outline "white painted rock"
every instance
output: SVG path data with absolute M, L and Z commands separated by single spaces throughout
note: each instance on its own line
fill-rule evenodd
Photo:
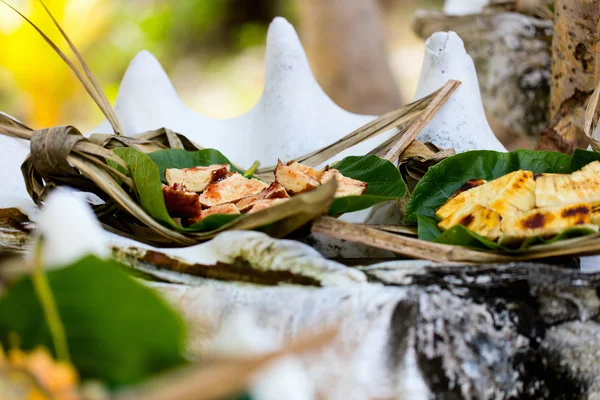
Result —
M 482 12 L 484 8 L 489 4 L 489 0 L 446 0 L 444 4 L 443 12 L 448 15 L 463 15 L 478 14 Z
M 330 144 L 372 120 L 373 116 L 353 114 L 340 108 L 324 93 L 313 76 L 305 53 L 294 29 L 285 19 L 278 17 L 272 22 L 268 32 L 265 65 L 265 84 L 261 99 L 247 114 L 227 120 L 216 120 L 205 117 L 188 108 L 179 98 L 167 75 L 155 57 L 145 51 L 138 54 L 131 63 L 122 81 L 115 106 L 115 110 L 127 135 L 134 135 L 150 130 L 167 127 L 184 135 L 204 147 L 216 148 L 233 161 L 246 168 L 258 159 L 263 166 L 276 164 L 277 159 L 290 160 Z M 339 159 L 347 155 L 362 155 L 391 136 L 394 132 L 390 131 L 353 147 L 335 158 Z M 111 133 L 110 125 L 106 121 L 92 132 Z
M 500 143 L 492 131 L 486 119 L 481 99 L 480 91 L 474 64 L 471 58 L 466 52 L 463 42 L 455 32 L 436 32 L 426 42 L 425 55 L 415 99 L 419 99 L 435 91 L 450 79 L 460 80 L 462 83 L 417 137 L 417 140 L 425 142 L 429 141 L 442 148 L 454 148 L 457 153 L 472 150 L 479 150 L 483 149 L 501 151 L 506 151 L 505 147 Z

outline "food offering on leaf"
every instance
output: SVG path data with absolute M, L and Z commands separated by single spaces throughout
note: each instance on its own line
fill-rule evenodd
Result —
M 482 180 L 470 180 L 443 204 L 435 213 L 440 230 L 445 231 L 457 225 L 461 225 L 487 239 L 508 245 L 517 245 L 532 237 L 551 238 L 570 228 L 582 226 L 597 232 L 600 224 L 600 170 L 600 162 L 595 161 L 570 174 L 534 174 L 529 171 L 519 170 L 500 177 L 489 182 Z
M 254 178 L 248 178 L 237 172 L 231 172 L 229 165 L 213 165 L 179 169 L 169 167 L 165 171 L 165 180 L 167 184 L 162 184 L 162 190 L 168 212 L 173 218 L 180 218 L 185 227 L 201 221 L 210 215 L 225 214 L 234 215 L 257 212 L 282 203 L 292 196 L 307 192 L 332 179 L 336 179 L 338 187 L 334 197 L 359 196 L 364 194 L 368 183 L 346 177 L 337 170 L 327 167 L 318 170 L 294 161 L 284 164 L 279 160 L 274 172 L 275 182 L 269 184 Z

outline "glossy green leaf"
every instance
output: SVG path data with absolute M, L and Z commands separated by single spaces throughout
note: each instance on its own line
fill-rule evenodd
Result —
M 437 222 L 434 218 L 428 217 L 422 215 L 418 215 L 418 227 L 417 232 L 419 239 L 424 240 L 430 241 L 434 241 L 442 232 L 437 226 Z
M 335 165 L 335 168 L 339 170 L 344 176 L 365 182 L 368 184 L 365 194 L 358 196 L 352 196 L 337 198 L 333 202 L 329 212 L 330 215 L 336 215 L 365 209 L 381 202 L 401 199 L 406 195 L 407 189 L 398 169 L 390 162 L 373 155 L 366 156 L 351 156 L 345 158 Z
M 176 229 L 182 228 L 172 219 L 167 210 L 162 192 L 162 185 L 158 167 L 147 154 L 131 148 L 119 148 L 112 150 L 127 163 L 129 167 L 129 172 L 134 182 L 138 202 L 147 213 L 159 222 Z
M 509 247 L 490 240 L 468 229 L 461 225 L 457 225 L 440 234 L 433 241 L 437 243 L 456 245 L 473 248 L 488 250 L 500 250 L 507 253 L 520 252 L 528 249 L 533 246 L 544 245 L 549 245 L 559 241 L 589 235 L 595 233 L 595 230 L 585 227 L 573 227 L 565 230 L 558 235 L 547 239 L 540 237 L 532 237 L 527 239 L 517 247 Z
M 184 363 L 185 329 L 181 319 L 154 291 L 139 283 L 127 274 L 120 264 L 88 256 L 72 265 L 61 269 L 47 271 L 47 278 L 56 303 L 59 315 L 65 329 L 72 362 L 83 378 L 99 379 L 111 385 L 122 385 L 137 382 L 157 373 Z M 10 335 L 18 334 L 20 347 L 29 350 L 41 344 L 52 350 L 52 341 L 44 315 L 30 278 L 26 278 L 15 284 L 0 299 L 0 339 L 5 346 L 11 345 Z

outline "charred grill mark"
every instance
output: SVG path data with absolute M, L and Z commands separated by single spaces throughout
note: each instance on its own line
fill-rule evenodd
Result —
M 534 181 L 535 181 L 540 177 L 544 176 L 546 174 L 540 173 L 536 173 L 532 175 L 534 176 L 533 177 Z
M 459 224 L 465 226 L 469 226 L 474 220 L 474 216 L 470 214 L 469 214 L 465 216 L 459 221 Z
M 482 185 L 486 183 L 486 181 L 481 179 L 473 179 L 469 180 L 456 191 L 450 198 L 451 199 L 466 191 Z
M 547 220 L 547 215 L 540 213 L 536 213 L 524 219 L 522 222 L 523 227 L 530 229 L 540 228 L 545 226 L 548 221 Z
M 576 216 L 581 214 L 582 215 L 586 215 L 590 213 L 590 207 L 588 206 L 577 206 L 575 207 L 571 207 L 563 210 L 561 214 L 563 218 L 566 218 Z

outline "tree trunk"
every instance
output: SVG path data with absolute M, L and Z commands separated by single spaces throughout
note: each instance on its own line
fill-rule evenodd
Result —
M 400 94 L 389 67 L 385 46 L 383 23 L 376 0 L 298 0 L 301 19 L 301 37 L 314 73 L 319 83 L 325 91 L 338 105 L 352 112 L 378 115 L 402 105 Z
M 566 153 L 571 153 L 578 147 L 587 148 L 587 142 L 583 129 L 584 124 L 585 104 L 595 87 L 595 75 L 597 66 L 595 61 L 600 5 L 600 0 L 555 0 L 555 20 L 552 47 L 552 62 L 550 88 L 551 92 L 550 109 L 550 126 L 543 131 L 538 140 L 536 148 L 562 151 Z

